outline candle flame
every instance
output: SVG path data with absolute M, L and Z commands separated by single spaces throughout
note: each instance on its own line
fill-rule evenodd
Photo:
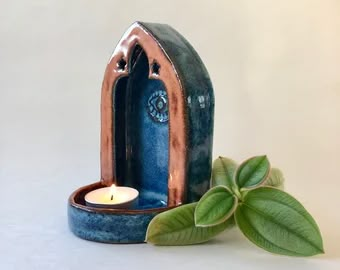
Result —
M 116 185 L 114 184 L 112 184 L 110 188 L 110 200 L 113 200 L 114 195 L 116 192 Z

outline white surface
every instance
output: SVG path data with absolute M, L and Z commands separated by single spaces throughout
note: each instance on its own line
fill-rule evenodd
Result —
M 339 196 L 340 176 L 340 2 L 336 0 L 302 1 L 154 1 L 30 1 L 0 1 L 0 269 L 190 269 L 307 269 L 340 269 L 340 200 Z M 206 245 L 183 247 L 159 248 L 147 245 L 107 245 L 84 241 L 73 236 L 67 228 L 66 202 L 70 193 L 80 186 L 96 181 L 99 176 L 99 111 L 101 83 L 106 63 L 119 38 L 130 24 L 137 20 L 169 23 L 184 35 L 199 52 L 209 71 L 215 88 L 216 110 L 214 154 L 228 156 L 241 160 L 253 155 L 266 153 L 273 164 L 284 170 L 287 181 L 287 190 L 298 198 L 318 221 L 324 238 L 326 255 L 305 259 L 274 256 L 254 247 L 236 231 L 229 233 Z

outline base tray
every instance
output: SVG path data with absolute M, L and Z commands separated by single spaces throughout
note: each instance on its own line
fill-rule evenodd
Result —
M 79 237 L 88 240 L 107 243 L 141 243 L 145 241 L 145 236 L 148 224 L 155 215 L 169 209 L 159 197 L 156 203 L 155 200 L 154 194 L 146 192 L 141 192 L 139 206 L 135 209 L 109 209 L 97 208 L 86 206 L 84 198 L 87 193 L 93 190 L 103 187 L 103 185 L 99 182 L 81 188 L 75 191 L 70 197 L 68 203 L 68 216 L 69 226 L 72 232 Z M 156 206 L 158 208 L 147 208 L 151 205 Z

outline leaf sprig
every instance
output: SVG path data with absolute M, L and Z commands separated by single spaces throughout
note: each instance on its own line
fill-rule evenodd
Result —
M 271 167 L 267 156 L 256 156 L 245 161 L 238 166 L 236 162 L 228 158 L 220 157 L 214 161 L 211 183 L 213 187 L 204 194 L 198 203 L 187 204 L 159 214 L 150 222 L 147 232 L 146 241 L 158 245 L 185 245 L 201 243 L 209 240 L 226 229 L 236 224 L 245 236 L 256 245 L 272 253 L 290 256 L 309 256 L 324 253 L 322 239 L 319 228 L 313 218 L 297 200 L 283 190 L 284 179 L 281 170 Z

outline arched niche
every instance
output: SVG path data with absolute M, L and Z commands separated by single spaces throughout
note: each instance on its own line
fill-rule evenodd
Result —
M 101 183 L 108 186 L 114 183 L 133 186 L 142 189 L 140 199 L 143 199 L 144 192 L 154 192 L 153 196 L 169 206 L 173 206 L 184 203 L 186 196 L 187 148 L 187 121 L 185 113 L 185 103 L 182 86 L 177 76 L 177 72 L 171 61 L 159 44 L 140 24 L 136 23 L 130 27 L 117 46 L 107 66 L 102 88 L 101 113 Z M 149 100 L 152 100 L 152 94 L 156 98 L 164 96 L 164 92 L 166 96 L 168 121 L 162 123 L 156 119 L 150 124 L 153 115 L 144 115 L 143 102 L 146 109 Z M 153 134 L 157 136 L 161 134 L 161 138 L 156 138 Z M 163 144 L 165 149 L 160 149 Z M 157 91 L 162 92 L 157 95 Z M 159 166 L 155 164 L 159 161 Z
M 160 65 L 156 63 L 149 64 L 147 55 L 140 45 L 136 44 L 128 62 L 130 67 L 128 76 L 120 77 L 113 86 L 113 119 L 114 127 L 113 140 L 114 144 L 113 151 L 113 165 L 115 176 L 115 180 L 118 185 L 130 186 L 139 190 L 140 195 L 139 204 L 141 208 L 161 207 L 167 206 L 168 196 L 168 182 L 169 174 L 168 170 L 169 158 L 169 110 L 167 92 L 164 83 L 159 79 L 149 78 L 149 68 L 153 74 L 159 74 L 160 70 Z

